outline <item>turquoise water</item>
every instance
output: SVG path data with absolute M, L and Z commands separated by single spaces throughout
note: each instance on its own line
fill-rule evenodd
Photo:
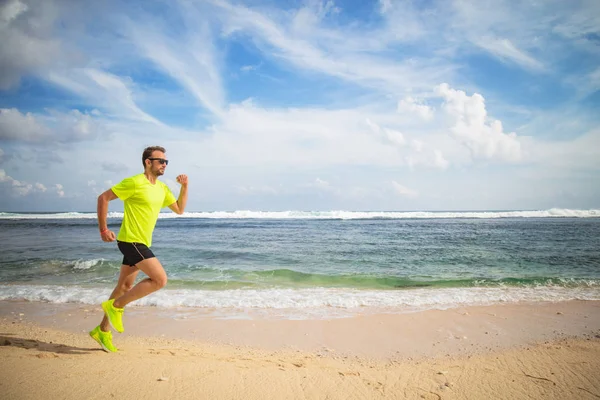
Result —
M 243 309 L 286 310 L 294 314 L 305 312 L 322 315 L 341 311 L 350 313 L 367 308 L 395 312 L 410 310 L 512 302 L 563 301 L 574 299 L 600 300 L 600 218 L 592 211 L 579 211 L 579 217 L 532 214 L 472 213 L 425 213 L 417 216 L 413 213 L 249 213 L 187 214 L 187 218 L 172 218 L 171 214 L 162 215 L 155 230 L 153 249 L 169 274 L 169 283 L 166 289 L 141 300 L 137 303 L 165 307 L 185 307 L 235 312 Z M 96 304 L 109 294 L 115 283 L 122 257 L 115 244 L 104 243 L 99 238 L 94 214 L 2 214 L 0 220 L 1 259 L 0 264 L 0 299 Z M 117 232 L 121 221 L 119 213 L 112 213 L 108 225 Z

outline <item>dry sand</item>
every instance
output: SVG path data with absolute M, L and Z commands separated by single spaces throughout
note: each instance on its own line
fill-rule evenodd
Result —
M 125 316 L 126 333 L 113 335 L 120 352 L 108 354 L 100 350 L 86 332 L 95 326 L 101 315 L 98 307 L 17 302 L 0 302 L 0 399 L 11 399 L 378 399 L 600 399 L 600 302 L 574 302 L 465 308 L 404 314 L 381 314 L 342 319 L 295 321 L 271 319 L 249 315 L 245 320 L 217 319 L 193 310 L 180 310 L 175 321 L 156 308 L 129 307 Z

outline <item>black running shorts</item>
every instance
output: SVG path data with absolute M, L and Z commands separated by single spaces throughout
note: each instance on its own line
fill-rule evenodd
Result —
M 139 243 L 133 243 L 127 242 L 117 241 L 118 247 L 121 252 L 124 256 L 122 264 L 125 265 L 134 266 L 143 260 L 156 257 L 153 253 L 145 244 Z

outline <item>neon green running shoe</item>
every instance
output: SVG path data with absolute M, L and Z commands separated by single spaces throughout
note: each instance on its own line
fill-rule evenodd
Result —
M 118 308 L 114 307 L 113 302 L 114 304 L 114 299 L 110 299 L 102 303 L 102 308 L 106 314 L 108 318 L 110 324 L 116 331 L 121 333 L 124 332 L 124 329 L 122 321 L 122 317 L 124 310 L 123 308 Z
M 98 326 L 88 333 L 101 347 L 104 351 L 109 352 L 117 352 L 118 350 L 112 343 L 112 332 L 103 332 L 98 324 Z

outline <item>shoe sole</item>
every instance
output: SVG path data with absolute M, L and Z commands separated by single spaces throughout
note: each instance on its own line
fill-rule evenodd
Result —
M 109 314 L 105 307 L 105 302 L 104 304 L 103 302 L 101 306 L 104 312 L 107 317 L 109 323 L 114 330 L 120 333 L 122 333 L 124 332 L 124 328 L 123 330 L 118 330 L 113 324 L 109 316 Z M 108 303 L 106 306 L 107 307 L 108 307 Z

